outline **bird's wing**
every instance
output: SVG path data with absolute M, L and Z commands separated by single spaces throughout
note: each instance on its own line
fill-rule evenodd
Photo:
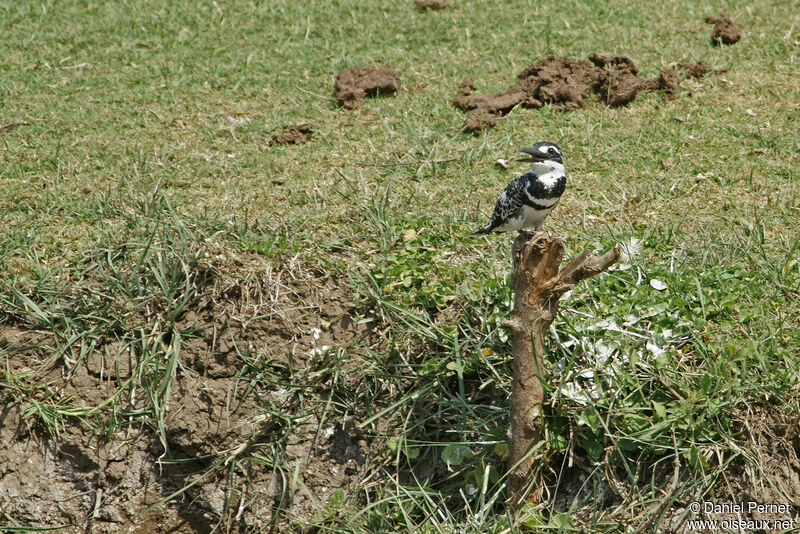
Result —
M 525 176 L 520 176 L 513 180 L 506 188 L 498 200 L 494 210 L 492 220 L 501 223 L 518 214 L 519 210 L 522 205 L 524 197 Z
M 506 188 L 496 203 L 490 223 L 476 233 L 486 233 L 503 224 L 510 218 L 518 214 L 523 202 L 525 184 L 527 174 L 514 179 Z

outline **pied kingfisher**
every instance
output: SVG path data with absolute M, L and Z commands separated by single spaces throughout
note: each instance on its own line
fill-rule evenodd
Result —
M 531 163 L 531 172 L 515 178 L 506 188 L 497 202 L 490 222 L 474 234 L 487 234 L 491 232 L 501 232 L 516 230 L 525 233 L 527 229 L 540 230 L 547 216 L 556 205 L 565 189 L 566 177 L 561 150 L 554 142 L 537 142 L 533 147 L 519 149 L 531 157 L 516 160 Z

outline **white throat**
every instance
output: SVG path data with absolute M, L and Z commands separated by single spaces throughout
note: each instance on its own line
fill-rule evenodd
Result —
M 555 186 L 559 179 L 565 175 L 565 168 L 563 164 L 551 160 L 549 161 L 533 162 L 531 165 L 531 169 L 537 176 L 539 182 L 549 189 Z
M 537 161 L 531 163 L 531 170 L 536 174 L 541 177 L 543 175 L 553 172 L 557 173 L 561 175 L 565 174 L 565 169 L 563 164 L 557 162 L 552 160 L 546 160 L 544 161 Z

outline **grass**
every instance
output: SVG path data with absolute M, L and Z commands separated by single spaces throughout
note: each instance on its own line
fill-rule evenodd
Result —
M 551 336 L 547 424 L 554 498 L 547 507 L 530 511 L 523 523 L 555 531 L 623 532 L 667 494 L 676 455 L 681 463 L 674 506 L 722 495 L 721 480 L 763 466 L 747 445 L 742 413 L 777 399 L 782 412 L 797 415 L 800 288 L 798 237 L 798 16 L 784 3 L 759 0 L 745 8 L 725 1 L 701 8 L 688 1 L 648 5 L 527 2 L 523 5 L 458 2 L 442 12 L 424 12 L 405 2 L 218 3 L 180 4 L 155 0 L 112 4 L 87 2 L 1 3 L 0 124 L 24 123 L 0 132 L 0 353 L 3 402 L 20 406 L 26 421 L 57 438 L 73 427 L 112 441 L 121 429 L 140 426 L 158 438 L 165 465 L 178 463 L 175 500 L 208 478 L 227 477 L 224 512 L 214 515 L 217 530 L 231 529 L 261 487 L 257 482 L 232 483 L 255 464 L 274 473 L 279 482 L 275 522 L 304 494 L 316 503 L 293 527 L 331 532 L 504 532 L 522 529 L 503 509 L 510 346 L 499 323 L 510 311 L 508 237 L 469 238 L 488 214 L 498 193 L 514 174 L 493 164 L 538 139 L 556 140 L 563 146 L 570 179 L 566 194 L 547 226 L 566 237 L 569 253 L 623 243 L 628 251 L 621 267 L 578 288 L 566 299 Z M 190 376 L 186 356 L 202 336 L 203 323 L 186 318 L 223 299 L 221 290 L 302 264 L 309 274 L 285 277 L 296 309 L 328 278 L 347 288 L 353 314 L 379 338 L 323 351 L 311 362 L 275 361 L 236 338 L 229 405 L 243 399 L 260 410 L 255 436 L 184 469 L 180 454 L 170 452 L 170 412 L 177 376 Z M 581 58 L 595 51 L 630 56 L 649 77 L 664 64 L 702 60 L 722 72 L 684 83 L 678 100 L 647 93 L 621 110 L 594 105 L 574 112 L 514 109 L 499 126 L 477 137 L 461 132 L 463 113 L 450 104 L 460 81 L 473 74 L 479 91 L 503 90 L 528 63 L 550 54 Z M 353 418 L 369 446 L 361 484 L 324 495 L 306 484 L 292 447 L 311 413 L 321 428 Z M 369 100 L 355 113 L 335 107 L 331 89 L 337 71 L 369 61 L 392 64 L 403 79 L 398 95 Z M 81 398 L 69 384 L 82 365 L 92 367 L 100 357 L 133 371 L 110 390 Z M 745 34 L 736 46 L 711 46 L 703 17 L 724 8 Z M 311 144 L 269 147 L 269 138 L 286 125 L 314 122 Z M 283 311 L 254 305 L 230 319 L 245 329 Z M 280 403 L 263 393 L 283 389 L 289 400 Z M 8 516 L 2 528 L 32 529 Z

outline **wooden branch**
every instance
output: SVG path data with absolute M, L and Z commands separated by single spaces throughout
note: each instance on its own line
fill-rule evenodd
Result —
M 606 270 L 618 260 L 620 253 L 619 245 L 601 256 L 586 251 L 582 252 L 561 268 L 564 252 L 564 240 L 555 236 L 527 236 L 520 233 L 512 246 L 514 307 L 513 317 L 502 324 L 511 330 L 513 349 L 511 407 L 510 421 L 511 437 L 509 459 L 509 505 L 516 511 L 525 503 L 538 503 L 541 499 L 542 486 L 540 481 L 530 482 L 541 470 L 544 457 L 543 451 L 534 451 L 543 439 L 541 416 L 544 393 L 542 379 L 545 374 L 544 340 L 548 329 L 556 316 L 560 297 L 579 283 Z

